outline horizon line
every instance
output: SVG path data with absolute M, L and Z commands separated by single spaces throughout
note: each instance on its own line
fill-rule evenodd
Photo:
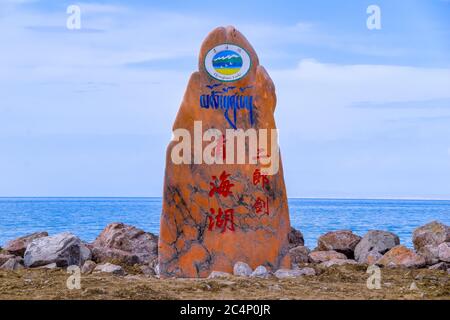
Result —
M 367 200 L 374 201 L 372 200 L 385 201 L 450 201 L 450 198 L 377 198 L 379 197 L 374 198 L 362 197 L 363 198 L 343 197 L 287 197 L 287 199 L 318 200 Z M 19 199 L 24 199 L 28 198 L 33 199 L 40 199 L 44 198 L 59 199 L 63 198 L 78 199 L 82 198 L 93 199 L 115 199 L 113 198 L 122 199 L 142 199 L 155 198 L 162 199 L 162 196 L 0 196 L 0 199 L 10 199 L 14 198 Z

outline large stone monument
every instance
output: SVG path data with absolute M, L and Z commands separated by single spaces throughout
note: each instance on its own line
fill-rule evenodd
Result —
M 173 127 L 173 137 L 167 151 L 159 246 L 159 265 L 161 277 L 207 277 L 212 270 L 232 272 L 234 264 L 239 261 L 246 262 L 253 268 L 262 265 L 273 271 L 282 268 L 290 268 L 288 249 L 288 236 L 290 225 L 286 193 L 282 167 L 279 155 L 278 142 L 274 114 L 276 103 L 275 87 L 265 69 L 260 65 L 256 52 L 242 34 L 233 27 L 220 27 L 211 32 L 201 46 L 198 70 L 191 75 L 187 88 Z

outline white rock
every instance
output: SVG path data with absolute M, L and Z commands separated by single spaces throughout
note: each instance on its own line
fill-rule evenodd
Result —
M 250 277 L 263 278 L 267 278 L 269 277 L 269 273 L 266 267 L 261 265 L 260 265 L 251 273 Z
M 93 272 L 95 273 L 102 272 L 107 273 L 111 273 L 115 275 L 120 275 L 122 276 L 126 274 L 126 273 L 121 266 L 115 265 L 110 263 L 106 263 L 104 264 L 100 264 L 96 266 Z
M 439 260 L 445 262 L 450 262 L 450 243 L 448 242 L 444 242 L 446 243 L 443 243 L 438 246 L 438 250 Z
M 59 268 L 58 267 L 56 263 L 52 263 L 36 268 L 39 269 L 47 269 L 51 270 Z
M 220 271 L 212 271 L 208 277 L 209 279 L 222 278 L 227 278 L 233 276 L 229 273 Z
M 417 284 L 414 282 L 412 282 L 409 288 L 409 290 L 413 291 L 417 291 L 418 289 Z
M 278 279 L 293 278 L 299 277 L 305 275 L 305 272 L 300 269 L 279 269 L 274 273 L 275 277 L 280 278 Z
M 79 238 L 70 233 L 62 233 L 54 236 L 43 237 L 33 240 L 27 247 L 24 257 L 24 265 L 27 267 L 37 267 L 55 263 L 59 267 L 64 267 L 72 265 L 76 265 L 80 266 L 83 262 L 83 256 L 86 252 L 81 248 L 84 246 Z
M 233 269 L 233 274 L 237 276 L 241 276 L 248 277 L 252 274 L 252 270 L 248 264 L 240 261 L 238 262 L 236 262 Z

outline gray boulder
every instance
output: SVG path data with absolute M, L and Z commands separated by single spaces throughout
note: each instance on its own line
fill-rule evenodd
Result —
M 372 264 L 369 262 L 374 262 L 368 260 L 369 253 L 376 256 L 375 251 L 382 255 L 400 243 L 399 237 L 393 233 L 385 231 L 376 230 L 372 230 L 367 232 L 358 244 L 356 245 L 354 253 L 355 260 L 361 263 L 365 263 Z
M 299 269 L 303 275 L 308 276 L 312 276 L 316 275 L 316 272 L 314 268 L 308 267 L 304 267 Z
M 72 265 L 76 265 L 81 266 L 88 250 L 79 238 L 70 233 L 65 232 L 54 236 L 43 237 L 33 240 L 28 246 L 25 252 L 24 259 L 24 265 L 27 267 L 39 267 L 55 263 L 57 267 L 66 267 Z
M 375 250 L 371 250 L 366 256 L 364 262 L 360 262 L 363 264 L 373 265 L 377 263 L 377 261 L 383 257 L 383 254 Z
M 81 268 L 81 272 L 84 274 L 89 274 L 93 272 L 96 267 L 96 263 L 95 262 L 91 260 L 86 260 L 88 261 L 85 261 Z
M 429 223 L 414 230 L 413 235 L 413 242 L 415 250 L 418 251 L 423 247 L 427 245 L 438 246 L 442 243 L 446 242 L 450 242 L 450 227 L 444 224 L 437 221 L 434 221 Z
M 158 276 L 159 272 L 159 266 L 158 261 L 157 259 L 153 259 L 151 263 L 142 265 L 139 267 L 142 273 L 148 276 Z
M 21 259 L 17 259 L 17 257 L 13 257 L 15 258 L 11 258 L 8 260 L 3 264 L 0 267 L 1 270 L 5 270 L 14 271 L 19 270 L 24 268 L 22 264 L 21 263 Z
M 0 254 L 0 265 L 2 265 L 9 260 L 16 257 L 15 255 L 9 254 Z
M 10 253 L 19 256 L 23 256 L 28 245 L 34 240 L 40 238 L 49 236 L 47 232 L 34 232 L 36 233 L 29 234 L 10 241 L 6 244 L 4 249 Z
M 438 247 L 438 252 L 439 260 L 445 262 L 449 262 L 450 264 L 450 242 L 444 242 L 446 243 L 441 243 Z
M 298 269 L 279 269 L 274 273 L 275 277 L 276 277 L 280 279 L 291 278 L 295 278 L 303 275 L 303 273 Z
M 336 259 L 347 259 L 346 255 L 343 254 L 333 250 L 328 250 L 330 251 L 312 251 L 309 255 L 309 260 L 314 263 L 320 263 L 331 260 Z
M 431 265 L 435 264 L 439 262 L 439 251 L 438 246 L 434 245 L 427 245 L 423 246 L 417 250 L 417 254 L 418 254 L 424 258 L 425 260 L 426 265 Z
M 83 242 L 82 243 L 80 247 L 80 251 L 81 259 L 82 262 L 87 261 L 92 259 L 92 253 L 87 244 Z
M 345 254 L 349 258 L 353 258 L 355 248 L 360 241 L 361 237 L 353 233 L 349 230 L 341 230 L 337 231 L 329 232 L 319 237 L 318 242 L 317 251 L 326 251 L 333 250 Z
M 112 223 L 107 226 L 91 245 L 93 257 L 93 261 L 100 262 L 117 261 L 123 264 L 131 265 L 138 264 L 146 264 L 151 265 L 157 260 L 158 254 L 158 236 L 146 232 L 133 226 L 128 225 L 121 223 Z
M 309 258 L 308 256 L 310 252 L 310 250 L 306 247 L 302 245 L 289 249 L 289 254 L 291 259 L 291 263 L 299 264 L 302 263 L 307 263 L 309 262 Z
M 288 235 L 289 248 L 293 248 L 299 246 L 304 246 L 304 239 L 303 235 L 300 230 L 294 229 L 296 228 L 291 227 L 290 231 Z

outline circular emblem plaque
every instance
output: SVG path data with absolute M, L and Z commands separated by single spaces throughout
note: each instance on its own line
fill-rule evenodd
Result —
M 213 48 L 206 54 L 204 64 L 206 70 L 210 76 L 217 80 L 227 82 L 237 81 L 245 76 L 248 72 L 251 66 L 251 60 L 249 54 L 242 48 L 233 44 L 220 44 Z

